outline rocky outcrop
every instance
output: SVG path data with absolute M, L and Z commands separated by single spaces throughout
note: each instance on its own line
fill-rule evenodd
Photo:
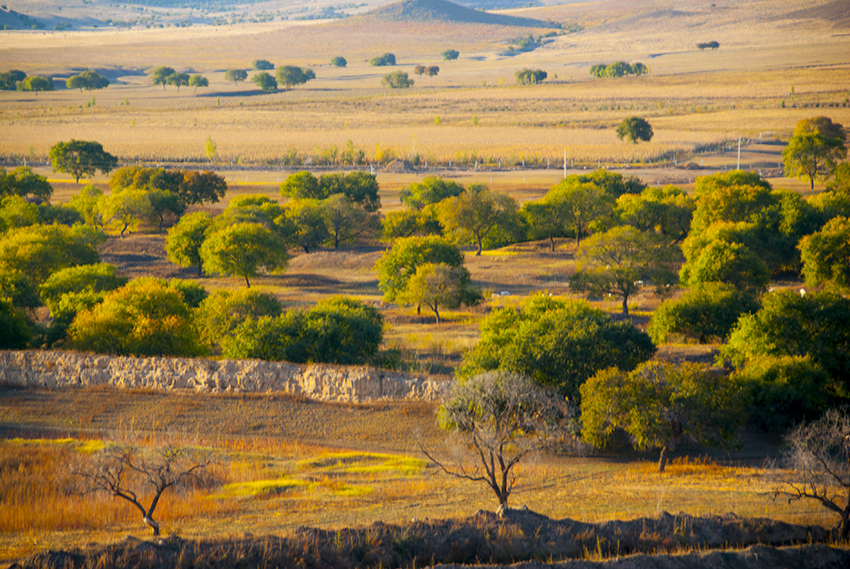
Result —
M 250 360 L 214 360 L 158 357 L 138 358 L 56 351 L 0 351 L 0 384 L 23 387 L 65 388 L 70 387 L 103 386 L 166 391 L 180 389 L 214 393 L 223 392 L 283 393 L 328 402 L 368 402 L 386 400 L 441 400 L 448 392 L 450 382 L 418 377 L 366 367 L 349 367 L 325 365 L 299 365 L 287 363 Z

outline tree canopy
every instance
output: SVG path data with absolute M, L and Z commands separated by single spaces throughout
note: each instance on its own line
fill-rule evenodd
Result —
M 834 217 L 820 231 L 805 237 L 799 243 L 803 265 L 802 271 L 807 285 L 816 286 L 823 283 L 844 294 L 850 293 L 850 217 Z
M 383 55 L 377 56 L 370 59 L 370 66 L 392 66 L 396 64 L 396 58 L 394 54 L 390 53 L 384 53 Z
M 483 240 L 500 224 L 509 225 L 517 214 L 518 206 L 515 200 L 509 196 L 492 191 L 483 184 L 473 184 L 456 197 L 451 197 L 444 200 L 438 205 L 438 213 L 439 219 L 447 234 L 460 242 L 470 242 L 477 245 L 476 256 L 481 256 Z
M 209 87 L 209 82 L 207 78 L 199 74 L 192 74 L 188 81 L 188 85 L 194 87 L 194 92 L 196 92 L 198 87 Z
M 152 70 L 151 74 L 151 78 L 154 85 L 162 84 L 164 90 L 168 81 L 168 77 L 169 77 L 177 72 L 173 68 L 168 66 L 157 66 Z
M 331 60 L 331 64 L 336 67 L 340 67 L 343 68 L 347 66 L 347 61 L 344 57 L 340 56 L 334 56 Z
M 445 49 L 442 53 L 443 60 L 448 61 L 457 60 L 460 54 L 458 50 L 452 49 Z
M 11 271 L 19 271 L 37 283 L 41 283 L 57 270 L 68 267 L 99 262 L 96 246 L 106 241 L 106 236 L 102 231 L 79 225 L 69 227 L 62 225 L 35 225 L 11 230 L 0 238 L 0 270 Z
M 625 139 L 634 144 L 640 141 L 649 142 L 652 138 L 654 133 L 650 124 L 644 119 L 640 117 L 627 117 L 617 126 L 616 131 L 617 137 L 621 140 Z
M 382 85 L 393 89 L 400 88 L 408 88 L 414 86 L 414 80 L 410 79 L 407 73 L 399 70 L 400 71 L 395 71 L 386 75 L 382 78 Z
M 170 260 L 181 267 L 197 267 L 198 275 L 202 274 L 202 260 L 200 252 L 204 241 L 212 226 L 212 218 L 205 212 L 194 212 L 181 217 L 178 223 L 169 230 L 166 242 L 166 252 Z
M 99 170 L 104 174 L 108 174 L 118 164 L 118 158 L 104 151 L 100 143 L 93 141 L 85 141 L 72 139 L 68 142 L 60 142 L 51 147 L 49 155 L 54 172 L 61 172 L 73 175 L 77 184 L 82 175 L 92 175 Z
M 519 70 L 515 73 L 517 84 L 522 85 L 528 85 L 540 83 L 548 77 L 547 72 L 542 70 L 525 68 L 526 69 Z
M 50 198 L 53 192 L 53 188 L 44 176 L 38 175 L 29 166 L 20 166 L 8 173 L 5 168 L 0 167 L 0 199 L 6 196 L 15 195 L 22 197 L 31 196 L 46 200 Z
M 786 171 L 786 175 L 809 181 L 812 190 L 816 180 L 822 180 L 829 176 L 836 167 L 839 160 L 846 158 L 847 150 L 845 143 L 846 137 L 842 125 L 833 122 L 827 117 L 820 116 L 798 122 L 792 136 L 782 154 Z
M 238 81 L 245 81 L 248 76 L 248 72 L 243 69 L 229 69 L 225 71 L 224 79 L 229 82 L 232 81 L 238 86 Z
M 442 263 L 458 268 L 465 266 L 463 254 L 458 247 L 438 236 L 428 236 L 426 237 L 409 237 L 396 240 L 392 247 L 384 253 L 375 266 L 375 270 L 378 274 L 379 281 L 378 286 L 383 293 L 385 302 L 393 302 L 407 287 L 408 282 L 419 266 L 428 263 Z
M 276 77 L 278 83 L 283 84 L 288 91 L 293 86 L 303 84 L 315 77 L 315 75 L 311 70 L 302 68 L 295 66 L 282 66 L 277 68 Z
M 107 87 L 110 83 L 107 79 L 96 72 L 91 70 L 86 70 L 77 75 L 70 76 L 66 83 L 66 87 L 70 89 L 78 88 L 81 93 L 84 88 L 89 91 L 101 89 Z
M 275 65 L 267 60 L 261 59 L 257 59 L 252 62 L 252 68 L 256 70 L 266 71 L 270 70 L 275 69 Z
M 278 83 L 275 77 L 266 72 L 262 72 L 253 76 L 252 80 L 263 92 L 270 93 L 276 92 L 278 88 Z
M 21 83 L 21 91 L 35 91 L 37 96 L 39 91 L 51 91 L 55 90 L 53 79 L 49 77 L 39 76 L 27 76 Z
M 452 197 L 459 196 L 464 190 L 463 186 L 453 181 L 434 176 L 427 176 L 420 182 L 414 182 L 409 186 L 402 189 L 399 196 L 403 204 L 411 208 L 419 210 L 430 204 L 436 204 L 447 198 Z
M 280 272 L 286 267 L 288 260 L 287 248 L 275 235 L 272 231 L 259 223 L 241 222 L 213 231 L 205 240 L 201 248 L 201 256 L 204 269 L 208 272 L 244 278 L 247 287 L 250 287 L 250 279 L 258 275 L 262 269 L 268 272 Z

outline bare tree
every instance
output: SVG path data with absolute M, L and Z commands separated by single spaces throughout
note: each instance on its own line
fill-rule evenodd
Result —
M 84 492 L 103 491 L 130 502 L 141 512 L 144 523 L 151 527 L 154 536 L 160 535 L 160 524 L 154 520 L 153 515 L 162 495 L 168 488 L 185 486 L 195 483 L 206 484 L 209 480 L 205 475 L 214 458 L 210 452 L 199 452 L 167 443 L 155 449 L 126 444 L 108 444 L 97 456 L 94 463 L 75 472 L 84 482 Z M 144 495 L 153 492 L 149 507 L 143 505 Z
M 513 469 L 528 454 L 542 449 L 571 435 L 572 405 L 554 391 L 542 387 L 526 376 L 504 371 L 494 371 L 481 374 L 454 384 L 451 398 L 440 410 L 440 427 L 457 432 L 468 444 L 460 445 L 454 457 L 454 465 L 447 465 L 420 444 L 420 449 L 434 464 L 447 474 L 475 482 L 482 482 L 492 489 L 500 503 L 500 510 L 507 510 L 507 502 L 518 478 Z
M 789 449 L 785 457 L 787 470 L 781 475 L 782 488 L 776 490 L 775 495 L 789 496 L 789 500 L 810 499 L 818 501 L 826 508 L 840 515 L 840 521 L 837 526 L 840 539 L 847 540 L 850 535 L 850 415 L 843 411 L 831 409 L 818 421 L 798 426 L 786 438 Z

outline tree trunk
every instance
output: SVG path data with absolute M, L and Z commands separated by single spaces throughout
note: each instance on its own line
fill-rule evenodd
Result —
M 478 249 L 476 253 L 476 256 L 480 256 L 482 252 L 482 239 L 480 238 L 479 237 L 477 241 L 478 247 Z
M 160 536 L 160 527 L 158 523 L 150 516 L 145 516 L 143 519 L 145 524 L 151 527 L 154 536 Z
M 120 233 L 120 238 L 122 239 L 124 238 L 124 234 L 129 225 L 130 224 L 125 223 Z
M 202 263 L 199 263 L 198 266 L 198 270 L 197 274 L 199 277 L 202 276 Z
M 662 449 L 660 458 L 658 466 L 658 473 L 661 474 L 664 472 L 666 466 L 667 460 L 668 449 L 668 445 L 665 445 Z
M 435 301 L 434 310 L 434 311 L 436 315 L 436 322 L 438 325 L 441 321 L 437 303 Z
M 417 303 L 416 310 L 416 312 L 417 316 L 421 315 L 421 303 Z
M 245 278 L 247 288 L 250 288 L 250 283 L 247 275 L 243 278 Z
M 549 238 L 550 242 L 551 252 L 555 253 L 555 243 L 552 235 L 550 235 Z
M 625 316 L 629 316 L 629 312 L 628 305 L 627 306 L 628 295 L 624 295 L 623 297 L 622 306 L 622 314 Z
M 307 246 L 305 245 L 303 246 L 302 246 L 304 250 L 305 254 L 309 254 L 309 250 Z
M 839 534 L 840 540 L 846 542 L 850 536 L 850 511 L 846 510 L 842 513 Z

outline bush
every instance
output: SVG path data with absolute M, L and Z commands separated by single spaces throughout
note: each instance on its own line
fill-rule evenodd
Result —
M 23 349 L 27 347 L 32 338 L 32 334 L 27 317 L 24 312 L 14 307 L 10 299 L 0 297 L 0 349 Z
M 396 59 L 394 54 L 390 53 L 386 53 L 382 55 L 374 57 L 370 60 L 370 65 L 375 66 L 392 66 L 396 64 Z
M 666 343 L 670 336 L 681 336 L 689 340 L 705 343 L 724 341 L 728 336 L 742 314 L 754 313 L 761 307 L 753 295 L 726 284 L 713 282 L 700 284 L 689 290 L 678 300 L 670 300 L 663 302 L 653 314 L 647 331 L 655 344 Z
M 408 88 L 414 85 L 414 80 L 410 79 L 406 72 L 396 71 L 386 75 L 382 79 L 382 85 L 392 88 Z
M 258 319 L 266 316 L 273 317 L 279 316 L 283 310 L 280 302 L 273 294 L 253 289 L 239 289 L 234 291 L 218 290 L 202 301 L 195 315 L 195 325 L 202 340 L 208 346 L 216 346 L 225 337 L 233 332 L 233 330 L 249 318 Z
M 546 79 L 548 75 L 546 71 L 540 70 L 534 70 L 526 68 L 516 72 L 516 76 L 517 84 L 524 85 L 536 84 Z
M 343 68 L 347 66 L 347 60 L 343 57 L 339 56 L 336 56 L 331 59 L 331 64 L 337 67 L 341 67 Z

